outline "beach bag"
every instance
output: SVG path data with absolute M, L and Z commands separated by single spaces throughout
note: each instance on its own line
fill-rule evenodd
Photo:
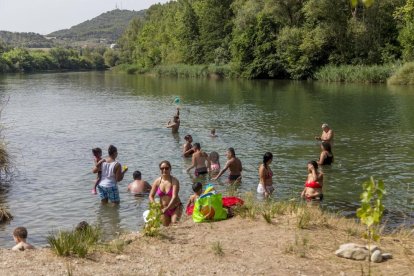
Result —
M 223 220 L 227 218 L 227 213 L 222 204 L 222 194 L 211 194 L 211 193 L 207 195 L 199 197 L 195 203 L 195 204 L 192 216 L 194 222 L 201 223 L 199 222 L 212 221 Z

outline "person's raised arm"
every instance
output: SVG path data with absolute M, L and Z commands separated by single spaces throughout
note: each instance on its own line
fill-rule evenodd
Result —
M 180 117 L 179 116 L 180 114 L 180 109 L 178 106 L 177 108 L 176 111 L 177 109 L 176 116 Z

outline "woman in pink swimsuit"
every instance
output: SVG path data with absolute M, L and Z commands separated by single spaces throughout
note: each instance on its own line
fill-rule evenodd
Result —
M 171 165 L 169 161 L 163 160 L 159 165 L 159 167 L 162 175 L 153 182 L 149 197 L 150 202 L 155 202 L 155 197 L 156 193 L 160 198 L 161 210 L 162 214 L 161 218 L 164 226 L 168 226 L 172 223 L 176 223 L 180 218 L 182 214 L 182 204 L 180 199 L 178 195 L 179 191 L 179 182 L 176 178 L 171 175 Z

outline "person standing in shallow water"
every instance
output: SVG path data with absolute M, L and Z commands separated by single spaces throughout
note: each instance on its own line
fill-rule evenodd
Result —
M 328 124 L 324 123 L 323 123 L 321 127 L 322 128 L 322 132 L 321 136 L 316 136 L 315 139 L 320 141 L 329 143 L 331 146 L 331 148 L 333 144 L 334 134 L 333 130 L 330 128 Z
M 229 169 L 230 173 L 228 177 L 228 182 L 233 184 L 236 183 L 240 182 L 242 177 L 241 175 L 242 169 L 242 164 L 240 160 L 236 156 L 234 148 L 230 147 L 227 151 L 227 157 L 228 161 L 227 161 L 225 166 L 224 167 L 216 177 L 212 178 L 212 180 L 216 180 L 222 176 L 227 169 Z
M 318 162 L 317 160 L 318 165 L 330 165 L 333 163 L 334 159 L 334 157 L 331 149 L 331 145 L 327 142 L 322 142 L 321 145 L 321 152 Z
M 101 170 L 101 180 L 98 186 L 99 195 L 103 204 L 107 204 L 110 200 L 114 205 L 118 205 L 120 202 L 119 192 L 117 183 L 123 180 L 124 175 L 128 168 L 125 168 L 123 171 L 121 165 L 116 159 L 118 155 L 117 148 L 111 144 L 108 149 L 108 156 L 105 160 L 105 162 L 99 164 L 93 169 L 93 173 L 97 173 Z
M 308 175 L 305 184 L 305 186 L 301 194 L 302 198 L 306 199 L 307 203 L 315 203 L 319 204 L 323 199 L 323 194 L 322 190 L 323 184 L 323 177 L 324 177 L 323 173 L 319 172 L 318 169 L 318 165 L 316 161 L 310 161 L 307 163 L 307 167 Z
M 169 120 L 166 127 L 169 128 L 171 128 L 173 134 L 174 133 L 178 133 L 178 132 L 180 125 L 180 121 L 179 114 L 180 116 L 179 107 L 177 107 L 177 111 L 173 118 L 173 121 Z
M 193 140 L 191 135 L 187 134 L 184 138 L 185 142 L 186 141 L 184 145 L 183 146 L 183 156 L 187 158 L 192 156 L 194 152 L 194 149 L 192 144 Z
M 195 172 L 194 172 L 196 177 L 207 175 L 208 171 L 209 166 L 210 168 L 210 163 L 208 154 L 201 150 L 201 146 L 199 143 L 195 143 L 193 149 L 194 149 L 194 153 L 192 157 L 192 164 L 187 170 L 188 173 L 192 168 L 195 168 Z
M 266 198 L 270 196 L 273 192 L 274 191 L 273 182 L 272 177 L 273 179 L 273 173 L 269 166 L 273 159 L 273 157 L 272 153 L 268 152 L 266 152 L 263 157 L 263 162 L 259 167 L 259 183 L 257 189 L 257 193 L 262 195 Z
M 168 226 L 172 223 L 176 223 L 180 218 L 182 214 L 182 204 L 178 194 L 180 189 L 180 185 L 179 181 L 175 177 L 171 175 L 171 166 L 170 161 L 164 160 L 159 165 L 161 176 L 154 181 L 149 195 L 149 199 L 151 203 L 155 202 L 155 195 L 158 195 L 160 199 L 161 209 L 162 214 L 161 219 L 164 226 Z

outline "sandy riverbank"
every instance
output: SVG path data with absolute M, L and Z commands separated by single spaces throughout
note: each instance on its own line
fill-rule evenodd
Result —
M 0 257 L 1 275 L 175 275 L 362 275 L 362 271 L 368 273 L 368 263 L 363 261 L 354 261 L 337 257 L 333 254 L 339 245 L 348 242 L 366 243 L 360 237 L 360 229 L 352 220 L 322 217 L 316 221 L 306 224 L 304 229 L 298 227 L 298 214 L 286 214 L 273 217 L 271 225 L 261 217 L 254 219 L 236 217 L 222 222 L 194 224 L 191 219 L 186 219 L 178 225 L 162 230 L 162 237 L 156 238 L 143 237 L 138 233 L 129 234 L 126 238 L 133 241 L 120 253 L 116 254 L 104 252 L 93 253 L 86 259 L 57 257 L 47 248 L 21 252 L 2 249 Z M 414 269 L 414 240 L 412 231 L 410 236 L 401 234 L 383 237 L 379 245 L 384 251 L 392 253 L 394 258 L 381 263 L 372 263 L 372 275 L 410 275 Z

